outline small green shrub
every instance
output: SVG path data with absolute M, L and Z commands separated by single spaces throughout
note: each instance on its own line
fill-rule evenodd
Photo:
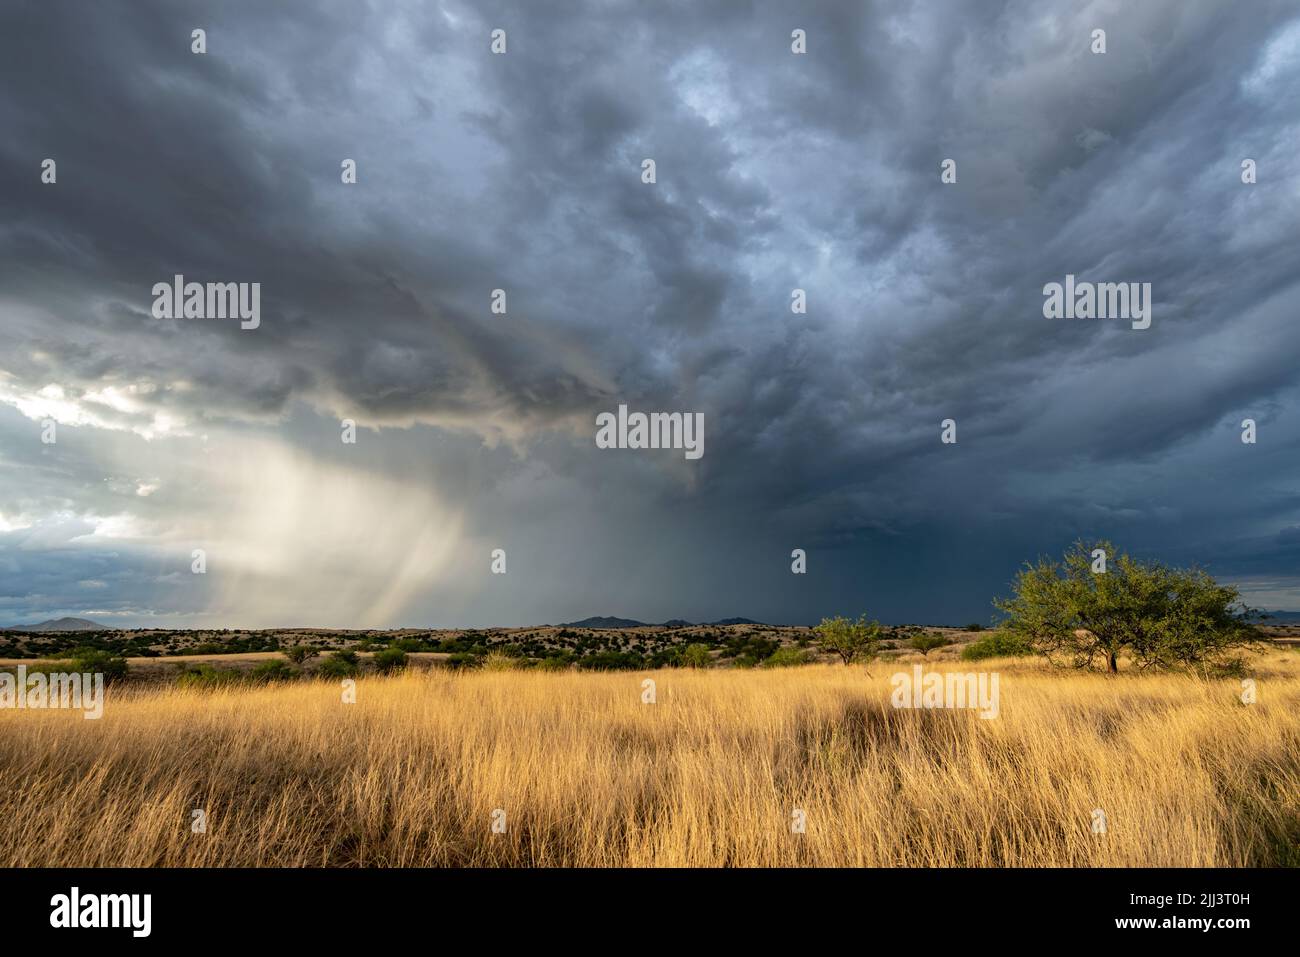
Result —
M 211 689 L 232 684 L 242 679 L 239 670 L 224 668 L 218 669 L 207 663 L 201 663 L 193 665 L 182 665 L 181 670 L 176 679 L 177 685 L 182 687 L 203 688 Z
M 817 636 L 817 642 L 823 651 L 838 655 L 846 666 L 856 661 L 870 662 L 878 655 L 880 642 L 883 637 L 885 629 L 878 621 L 870 620 L 863 614 L 855 622 L 842 617 L 825 618 L 813 629 Z
M 969 661 L 974 661 L 997 657 L 1027 657 L 1035 654 L 1031 642 L 1010 632 L 996 631 L 968 645 L 962 650 L 961 659 Z
M 432 650 L 427 641 L 420 639 L 408 637 L 395 639 L 391 644 L 391 648 L 407 652 L 415 652 Z
M 911 638 L 909 643 L 912 648 L 927 657 L 929 652 L 951 644 L 951 640 L 938 633 L 922 633 Z
M 708 646 L 700 643 L 688 644 L 682 651 L 681 656 L 682 666 L 693 668 L 707 668 L 711 666 L 712 660 Z
M 570 653 L 563 653 L 545 657 L 539 661 L 538 666 L 541 670 L 550 671 L 558 671 L 569 670 L 575 660 L 575 656 Z
M 372 659 L 377 670 L 382 674 L 386 674 L 403 669 L 407 664 L 407 653 L 399 648 L 390 648 L 382 651 L 375 653 Z
M 106 682 L 125 676 L 129 670 L 125 658 L 108 651 L 85 645 L 59 651 L 50 657 L 61 661 L 67 661 L 67 665 L 29 667 L 29 673 L 39 672 L 44 673 L 73 671 L 85 673 L 103 673 Z
M 456 652 L 449 655 L 445 662 L 447 667 L 454 669 L 462 669 L 475 668 L 480 664 L 481 660 L 480 656 L 470 652 Z
M 765 667 L 788 667 L 799 666 L 810 663 L 816 660 L 816 654 L 809 649 L 804 649 L 789 647 L 785 647 L 777 650 L 761 664 Z
M 251 676 L 254 680 L 267 682 L 272 681 L 282 681 L 296 676 L 297 671 L 286 662 L 278 659 L 273 659 L 261 662 L 252 669 Z
M 126 676 L 129 669 L 125 658 L 114 656 L 105 651 L 87 650 L 80 650 L 72 660 L 75 671 L 86 673 L 102 673 L 106 684 Z
M 635 670 L 644 667 L 644 660 L 641 655 L 634 652 L 622 652 L 604 651 L 585 656 L 578 661 L 578 668 L 584 670 Z
M 493 651 L 483 658 L 481 666 L 484 671 L 509 671 L 518 669 L 521 665 L 521 660 L 516 656 L 499 651 Z
M 357 656 L 355 652 L 347 651 L 336 651 L 328 657 L 322 660 L 317 670 L 317 674 L 324 678 L 339 679 L 355 676 L 359 669 Z
M 289 647 L 283 650 L 283 653 L 292 663 L 300 665 L 319 653 L 316 648 L 308 645 L 300 644 Z

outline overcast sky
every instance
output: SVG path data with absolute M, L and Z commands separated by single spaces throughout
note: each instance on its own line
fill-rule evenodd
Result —
M 1205 566 L 1264 608 L 1300 608 L 1300 8 L 1293 2 L 750 2 L 104 3 L 11 0 L 0 7 L 0 625 L 70 614 L 128 626 L 473 626 L 539 624 L 605 613 L 652 620 L 733 616 L 792 623 L 864 611 L 887 622 L 986 622 L 1021 562 L 1100 536 L 1142 556 Z M 1152 284 L 1152 326 L 1043 318 L 1043 286 L 1065 278 Z M 705 451 L 597 449 L 594 419 L 623 402 L 633 410 L 703 412 Z M 261 321 L 154 318 L 152 287 L 180 273 L 188 280 L 261 283 Z M 807 550 L 807 574 L 791 574 L 792 549 Z M 791 312 L 792 289 L 807 290 L 807 314 Z M 490 311 L 494 288 L 507 290 L 507 314 Z M 1242 419 L 1257 420 L 1257 443 L 1242 443 Z M 191 53 L 193 29 L 206 30 L 207 54 Z M 507 574 L 490 573 L 495 548 L 506 550 Z M 191 573 L 193 549 L 206 551 L 207 574 Z M 791 52 L 793 29 L 806 30 L 807 53 Z M 342 183 L 342 160 L 356 160 L 357 183 Z M 940 442 L 945 418 L 957 422 L 957 443 Z M 357 422 L 356 444 L 341 441 L 343 418 Z M 494 28 L 506 30 L 506 53 L 489 49 Z M 957 183 L 941 182 L 943 160 L 956 160 Z M 1242 160 L 1256 161 L 1257 183 L 1242 183 Z

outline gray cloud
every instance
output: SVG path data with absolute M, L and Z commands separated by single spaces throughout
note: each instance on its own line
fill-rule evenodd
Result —
M 0 401 L 0 610 L 14 619 L 81 610 L 283 624 L 314 610 L 384 624 L 516 623 L 604 614 L 804 620 L 865 607 L 891 620 L 981 619 L 1020 561 L 1093 534 L 1300 599 L 1293 529 L 1297 526 L 1296 243 L 1300 27 L 1291 4 L 1261 1 L 1246 15 L 1220 3 L 1141 4 L 670 4 L 327 4 L 309 11 L 255 4 L 10 4 L 0 16 Z M 618 405 L 706 413 L 705 458 L 599 451 L 591 445 L 594 416 Z M 1065 276 L 1153 284 L 1153 327 L 1042 319 L 1042 285 Z M 151 318 L 149 288 L 172 277 L 262 282 L 263 326 Z M 195 542 L 211 542 L 228 578 L 199 585 L 184 574 Z M 489 549 L 507 546 L 512 569 L 503 581 L 485 574 Z M 790 548 L 811 549 L 807 579 L 788 574 Z M 60 419 L 59 444 L 39 444 L 40 420 Z M 1258 419 L 1260 444 L 1240 444 L 1238 422 Z M 357 446 L 339 443 L 339 418 L 361 425 Z M 958 420 L 958 445 L 939 444 L 939 420 Z M 510 52 L 492 56 L 487 33 L 507 28 Z M 489 313 L 491 289 L 508 290 L 509 316 Z M 793 27 L 808 30 L 808 55 L 788 52 Z M 207 29 L 208 55 L 189 53 L 189 32 Z M 808 315 L 789 312 L 793 287 L 808 290 Z M 339 183 L 342 158 L 357 159 L 359 183 Z M 58 160 L 58 185 L 38 181 L 45 156 Z M 1107 29 L 1108 53 L 1089 53 L 1089 32 Z M 1260 164 L 1256 186 L 1238 179 L 1244 157 Z M 940 183 L 940 161 L 957 160 L 958 184 Z M 643 158 L 656 159 L 658 184 L 639 182 Z

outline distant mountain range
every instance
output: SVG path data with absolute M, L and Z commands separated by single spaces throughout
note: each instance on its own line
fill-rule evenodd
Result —
M 107 626 L 85 619 L 70 617 L 65 617 L 43 621 L 37 624 L 11 626 L 0 630 L 31 632 L 101 631 L 108 630 Z
M 655 627 L 655 623 L 648 623 L 640 621 L 610 616 L 595 616 L 578 621 L 561 623 L 560 627 L 571 627 L 597 629 L 616 629 L 642 627 Z M 736 617 L 709 622 L 695 623 L 680 619 L 674 619 L 663 622 L 658 626 L 670 628 L 688 627 L 696 625 L 739 625 L 744 624 L 759 625 L 764 623 L 745 618 Z
M 1267 616 L 1264 620 L 1262 624 L 1283 623 L 1300 623 L 1300 611 L 1267 611 L 1263 613 Z

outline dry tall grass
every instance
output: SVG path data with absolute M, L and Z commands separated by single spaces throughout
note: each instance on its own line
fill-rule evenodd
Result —
M 1300 680 L 1293 652 L 1267 658 L 1256 705 L 1241 704 L 1239 682 L 1188 678 L 1063 674 L 1032 663 L 984 662 L 977 667 L 1001 673 L 1001 717 L 982 721 L 972 712 L 893 710 L 886 667 L 813 666 L 779 671 L 657 671 L 657 704 L 641 703 L 641 674 L 430 671 L 359 679 L 356 704 L 342 704 L 337 684 L 310 682 L 209 691 L 130 687 L 112 690 L 103 720 L 89 722 L 74 712 L 0 711 L 0 865 L 260 865 L 841 865 L 1004 866 L 1267 865 L 1300 862 Z M 207 808 L 207 834 L 191 834 L 190 810 Z M 1092 834 L 1092 809 L 1106 811 L 1108 832 Z M 794 808 L 806 811 L 806 834 L 790 833 Z M 506 810 L 506 834 L 491 833 L 495 808 Z

